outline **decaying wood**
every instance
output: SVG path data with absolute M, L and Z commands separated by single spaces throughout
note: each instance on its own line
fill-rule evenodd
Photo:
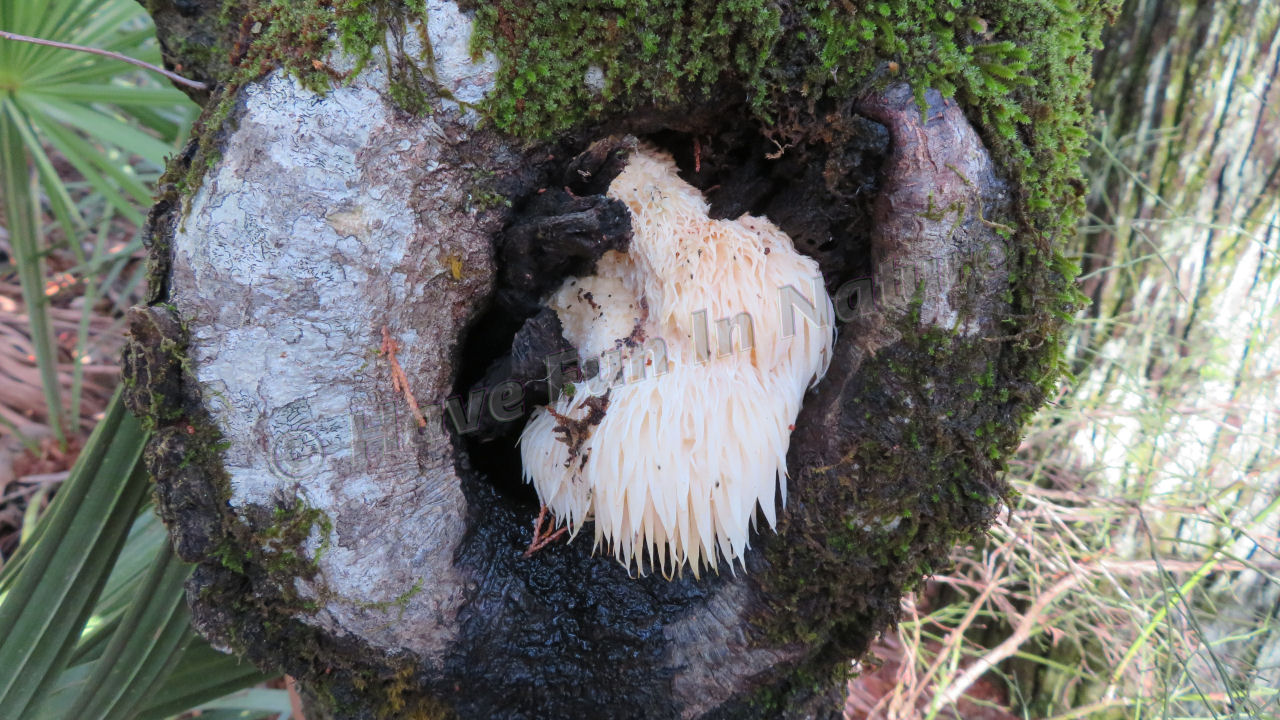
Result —
M 134 392 L 133 407 L 161 418 L 151 454 L 164 505 L 177 486 L 202 488 L 206 499 L 163 508 L 175 537 L 202 527 L 199 542 L 178 543 L 184 558 L 200 564 L 189 590 L 197 626 L 207 637 L 319 688 L 328 713 L 369 718 L 396 702 L 451 709 L 462 717 L 738 717 L 771 713 L 760 693 L 773 693 L 798 709 L 808 697 L 818 715 L 835 716 L 839 703 L 822 704 L 833 685 L 794 683 L 796 669 L 834 665 L 830 655 L 859 649 L 896 614 L 896 597 L 920 560 L 946 548 L 922 544 L 875 577 L 851 637 L 801 636 L 786 617 L 812 611 L 811 594 L 829 586 L 856 596 L 862 589 L 856 576 L 812 577 L 810 590 L 783 593 L 805 570 L 789 566 L 786 547 L 826 542 L 804 533 L 842 510 L 823 505 L 821 491 L 840 481 L 873 495 L 886 479 L 852 466 L 837 481 L 830 473 L 869 436 L 893 433 L 866 425 L 872 411 L 888 426 L 895 420 L 867 398 L 877 381 L 860 374 L 866 362 L 902 349 L 904 327 L 933 328 L 973 338 L 999 335 L 1007 273 L 999 222 L 1007 210 L 1005 191 L 980 140 L 954 104 L 931 92 L 924 116 L 908 89 L 898 85 L 865 100 L 858 111 L 888 127 L 892 146 L 875 206 L 871 281 L 848 278 L 836 288 L 842 324 L 831 373 L 806 402 L 791 450 L 792 493 L 782 533 L 748 555 L 749 573 L 705 578 L 636 578 L 582 539 L 550 545 L 526 557 L 533 506 L 515 477 L 481 477 L 468 454 L 469 397 L 454 396 L 462 350 L 491 299 L 506 289 L 527 304 L 546 278 L 506 279 L 492 248 L 501 230 L 533 247 L 539 232 L 607 228 L 615 244 L 625 235 L 614 205 L 577 197 L 578 219 L 519 225 L 531 196 L 566 169 L 547 147 L 519 145 L 476 124 L 476 114 L 454 103 L 425 118 L 398 112 L 388 98 L 387 75 L 375 61 L 342 86 L 320 96 L 278 71 L 238 89 L 233 114 L 218 142 L 220 158 L 188 197 L 161 204 L 151 225 L 170 305 L 139 311 L 133 376 L 164 378 L 171 398 Z M 450 37 L 468 22 L 452 3 L 432 1 L 428 51 L 409 32 L 409 52 L 429 52 L 454 98 L 474 103 L 490 89 L 492 66 L 461 54 Z M 979 503 L 957 510 L 976 531 L 994 511 Z M 953 370 L 942 364 L 920 383 L 946 385 Z M 427 423 L 422 429 L 404 399 L 409 387 Z M 397 387 L 382 330 L 396 342 Z M 198 439 L 206 426 L 218 435 L 217 445 L 195 446 Z M 527 348 L 506 367 L 530 363 Z

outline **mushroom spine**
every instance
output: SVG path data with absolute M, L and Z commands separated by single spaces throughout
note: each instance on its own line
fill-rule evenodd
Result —
M 627 252 L 609 251 L 598 261 L 594 276 L 568 279 L 547 301 L 559 316 L 566 338 L 584 358 L 595 358 L 599 371 L 533 414 L 519 439 L 523 471 L 543 502 L 576 534 L 589 520 L 594 522 L 595 543 L 641 573 L 658 566 L 666 575 L 687 565 L 694 571 L 742 560 L 758 506 L 770 526 L 776 525 L 776 500 L 786 498 L 786 453 L 804 394 L 826 372 L 834 343 L 833 308 L 815 261 L 798 253 L 789 237 L 765 218 L 709 219 L 707 203 L 697 189 L 680 179 L 670 156 L 641 145 L 609 187 L 607 195 L 624 203 L 631 214 L 633 236 Z

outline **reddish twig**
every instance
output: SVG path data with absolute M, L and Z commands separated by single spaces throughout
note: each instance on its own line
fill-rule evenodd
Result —
M 134 65 L 160 74 L 177 83 L 199 90 L 209 89 L 205 83 L 188 79 L 165 69 L 125 55 L 117 52 L 84 46 L 43 39 L 0 30 L 0 38 L 16 41 L 99 55 Z
M 307 720 L 305 716 L 302 702 L 296 686 L 296 682 L 292 676 L 285 675 L 285 684 L 289 696 L 291 708 L 291 713 L 290 720 Z
M 563 527 L 547 535 L 543 535 L 543 525 L 549 518 L 551 526 L 546 529 L 548 530 L 555 525 L 555 516 L 549 513 L 549 508 L 544 504 L 534 522 L 534 535 L 524 554 L 526 558 L 563 536 L 567 531 L 568 527 Z
M 427 423 L 414 396 L 410 390 L 407 377 L 397 359 L 396 354 L 400 349 L 398 343 L 392 339 L 388 326 L 382 326 L 382 342 L 380 350 L 388 358 L 391 370 L 393 390 L 403 394 L 419 427 L 425 427 Z
M 1083 576 L 1073 574 L 1062 577 L 1051 587 L 1040 595 L 1024 615 L 1014 630 L 1013 634 L 964 670 L 960 677 L 953 681 L 945 691 L 935 696 L 930 704 L 930 715 L 935 714 L 944 707 L 954 703 L 989 670 L 1017 652 L 1034 634 L 1038 623 L 1048 607 L 1063 593 L 1071 589 L 1082 581 Z

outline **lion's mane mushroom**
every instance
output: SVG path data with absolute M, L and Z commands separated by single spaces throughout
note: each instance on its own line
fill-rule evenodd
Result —
M 744 215 L 736 220 L 709 220 L 707 203 L 696 189 L 680 179 L 669 155 L 641 146 L 606 192 L 626 205 L 632 216 L 633 237 L 627 252 L 609 251 L 598 261 L 594 276 L 569 279 L 549 298 L 569 340 L 584 358 L 597 358 L 599 371 L 533 414 L 521 436 L 522 467 L 544 503 L 576 533 L 588 519 L 594 521 L 596 546 L 604 545 L 622 562 L 643 572 L 657 565 L 665 574 L 689 564 L 696 575 L 704 565 L 717 569 L 717 551 L 731 566 L 748 548 L 757 505 L 771 526 L 775 523 L 775 498 L 786 496 L 786 457 L 791 430 L 807 388 L 825 373 L 834 341 L 833 312 L 816 262 L 797 253 L 790 238 L 766 219 Z

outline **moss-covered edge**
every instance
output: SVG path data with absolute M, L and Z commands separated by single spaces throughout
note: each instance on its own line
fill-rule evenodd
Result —
M 821 121 L 820 113 L 889 81 L 906 80 L 923 100 L 924 89 L 935 88 L 959 102 L 1016 190 L 1019 255 L 1010 288 L 1022 346 L 1031 365 L 1024 374 L 1047 392 L 1061 376 L 1061 328 L 1082 302 L 1072 283 L 1076 268 L 1058 251 L 1083 211 L 1081 167 L 1090 120 L 1091 52 L 1098 47 L 1102 27 L 1118 13 L 1119 0 L 893 0 L 833 3 L 817 0 L 610 0 L 585 7 L 574 0 L 498 0 L 491 2 L 466 1 L 477 17 L 474 53 L 494 52 L 502 64 L 485 111 L 501 129 L 522 137 L 552 137 L 631 108 L 680 108 L 708 96 L 712 87 L 727 84 L 739 90 L 746 105 L 785 147 L 789 134 Z
M 755 713 L 772 707 L 801 686 L 825 687 L 831 680 L 820 670 L 865 647 L 865 639 L 897 615 L 897 596 L 944 563 L 949 548 L 989 524 L 1009 489 L 998 479 L 1028 420 L 1064 375 L 1064 328 L 1084 301 L 1073 283 L 1078 268 L 1061 253 L 1083 211 L 1081 167 L 1090 116 L 1091 53 L 1098 45 L 1102 27 L 1118 12 L 1118 0 L 943 1 L 893 0 L 853 3 L 824 2 L 617 0 L 584 9 L 571 0 L 471 2 L 478 19 L 474 50 L 495 52 L 501 61 L 497 91 L 487 103 L 491 119 L 506 131 L 525 137 L 550 137 L 627 108 L 676 109 L 710 96 L 713 87 L 737 89 L 747 107 L 782 147 L 822 123 L 822 115 L 887 82 L 906 79 L 921 98 L 928 87 L 958 100 L 1013 189 L 1011 248 L 1007 336 L 1000 346 L 923 328 L 910 320 L 896 329 L 905 340 L 867 363 L 861 372 L 879 384 L 853 393 L 847 402 L 883 408 L 893 392 L 915 401 L 897 403 L 906 426 L 876 439 L 872 423 L 839 462 L 805 471 L 809 499 L 827 511 L 788 513 L 780 531 L 803 536 L 767 546 L 770 564 L 788 568 L 764 579 L 777 604 L 761 623 L 772 641 L 798 640 L 826 647 L 782 687 L 769 688 L 751 702 Z M 959 382 L 936 397 L 917 395 L 930 378 L 951 376 Z M 870 498 L 863 477 L 908 489 Z M 826 583 L 804 579 L 851 577 L 847 597 Z M 867 547 L 894 547 L 895 558 L 870 557 Z M 897 568 L 880 583 L 851 581 Z M 885 591 L 881 597 L 867 597 L 868 587 Z M 884 528 L 867 519 L 892 518 Z M 947 512 L 967 505 L 973 512 Z
M 380 49 L 388 76 L 390 98 L 403 111 L 419 115 L 432 113 L 432 100 L 441 94 L 432 82 L 435 68 L 407 60 L 401 47 L 408 20 L 425 18 L 424 0 L 223 0 L 215 17 L 207 20 L 208 34 L 222 39 L 227 48 L 195 45 L 176 36 L 174 54 L 199 66 L 205 72 L 217 72 L 212 93 L 193 129 L 193 154 L 180 174 L 169 173 L 182 198 L 197 190 L 204 173 L 219 161 L 219 136 L 233 116 L 241 87 L 275 70 L 283 69 L 307 88 L 321 93 L 356 76 Z M 326 63 L 331 53 L 339 48 L 354 65 L 349 70 L 340 71 Z M 423 46 L 430 47 L 423 22 L 417 26 Z M 155 4 L 164 0 L 149 0 L 149 7 L 154 14 Z
M 473 53 L 494 52 L 500 60 L 497 87 L 481 109 L 504 132 L 529 139 L 568 134 L 633 108 L 685 108 L 724 84 L 739 89 L 748 108 L 782 141 L 821 119 L 817 114 L 888 81 L 908 80 L 921 96 L 930 86 L 958 99 L 1016 192 L 1017 254 L 1010 289 L 1012 329 L 1027 362 L 1019 374 L 1047 393 L 1066 371 L 1062 361 L 1063 326 L 1084 301 L 1073 285 L 1076 267 L 1060 250 L 1083 210 L 1081 167 L 1090 116 L 1091 53 L 1098 45 L 1101 29 L 1118 11 L 1119 0 L 889 0 L 857 3 L 761 0 L 610 0 L 584 8 L 576 0 L 462 2 L 476 13 Z M 238 88 L 276 68 L 286 69 L 306 86 L 321 91 L 348 78 L 319 61 L 339 46 L 361 67 L 383 47 L 396 100 L 407 111 L 430 112 L 429 87 L 421 67 L 388 48 L 387 32 L 424 13 L 423 0 L 225 0 L 218 22 L 226 36 L 235 38 L 228 74 L 197 126 L 193 157 L 175 180 L 180 196 L 193 191 L 204 171 L 217 162 L 217 136 L 231 117 Z

